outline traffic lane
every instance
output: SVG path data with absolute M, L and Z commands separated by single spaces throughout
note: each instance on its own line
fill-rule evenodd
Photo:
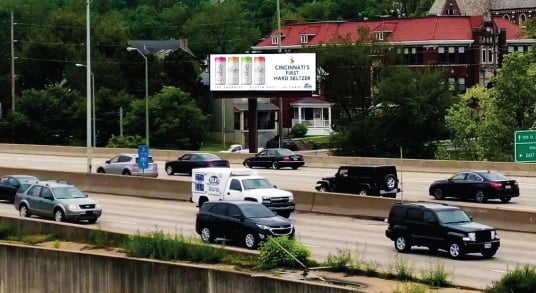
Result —
M 87 167 L 86 157 L 71 157 L 40 155 L 12 154 L 0 153 L 0 167 L 9 167 L 76 172 L 85 172 Z M 288 169 L 275 170 L 260 168 L 254 168 L 258 173 L 266 177 L 275 185 L 282 189 L 286 189 L 310 191 L 315 191 L 316 182 L 323 177 L 333 176 L 338 170 L 329 168 L 319 168 L 303 167 L 296 170 Z M 434 199 L 428 195 L 428 187 L 435 180 L 449 178 L 453 173 L 403 172 L 399 171 L 398 176 L 401 182 L 402 191 L 397 198 L 414 201 L 424 200 L 428 201 Z M 521 196 L 513 199 L 509 204 L 503 204 L 498 201 L 493 201 L 483 206 L 491 205 L 499 207 L 504 206 L 523 209 L 536 209 L 536 177 L 510 177 L 520 182 Z M 185 181 L 192 180 L 188 175 L 182 174 L 169 176 L 164 171 L 165 161 L 157 161 L 159 170 L 159 179 L 165 179 Z M 448 200 L 443 202 L 459 205 L 477 205 L 475 202 L 467 201 Z M 92 159 L 94 172 L 97 165 L 110 158 L 100 158 L 96 157 Z M 232 167 L 244 167 L 234 163 Z
M 412 266 L 417 274 L 435 264 L 443 264 L 446 270 L 452 274 L 456 283 L 473 287 L 482 288 L 497 280 L 508 270 L 519 264 L 529 264 L 536 265 L 536 252 L 532 250 L 536 239 L 536 234 L 519 233 L 500 231 L 501 246 L 495 258 L 484 260 L 479 256 L 473 255 L 462 261 L 450 260 L 445 252 L 437 256 L 431 255 L 424 249 L 418 249 L 408 254 L 400 254 L 396 252 L 391 241 L 384 236 L 386 224 L 380 221 L 361 220 L 349 217 L 301 213 L 293 213 L 291 218 L 297 229 L 297 239 L 312 250 L 313 258 L 323 261 L 330 255 L 337 255 L 341 249 L 349 249 L 356 258 L 380 265 L 385 269 L 393 266 L 396 261 L 405 261 Z M 91 194 L 90 197 L 97 199 L 103 208 L 103 215 L 97 224 L 100 229 L 131 234 L 163 231 L 167 234 L 199 237 L 195 232 L 195 215 L 198 210 L 193 203 L 102 194 Z M 0 213 L 14 216 L 18 214 L 11 204 L 0 204 Z

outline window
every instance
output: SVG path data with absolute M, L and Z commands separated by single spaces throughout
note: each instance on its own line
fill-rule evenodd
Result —
M 272 45 L 278 45 L 279 43 L 279 36 L 272 36 Z
M 307 44 L 308 42 L 308 35 L 301 35 L 301 43 L 303 44 Z
M 217 204 L 213 206 L 213 208 L 209 211 L 217 215 L 225 215 L 227 210 L 227 204 Z
M 434 213 L 428 210 L 425 210 L 423 216 L 424 220 L 426 223 L 430 223 L 432 221 L 437 221 L 435 216 Z
M 514 52 L 514 47 L 512 46 L 508 46 L 508 53 L 510 53 Z
M 4 185 L 7 185 L 8 181 L 8 178 L 6 177 L 4 177 L 0 179 L 0 183 Z
M 231 179 L 233 180 L 231 181 L 229 189 L 231 190 L 242 191 L 242 188 L 239 180 L 235 179 Z
M 241 128 L 240 129 L 241 124 L 240 122 L 241 112 L 234 112 L 233 121 L 235 131 L 236 130 L 240 130 Z
M 376 32 L 375 35 L 377 40 L 384 40 L 384 33 L 382 32 Z
M 458 90 L 464 92 L 466 90 L 465 79 L 465 78 L 461 77 L 463 78 L 458 78 Z
M 492 64 L 494 60 L 493 50 L 492 46 L 482 46 L 481 49 L 481 63 L 484 64 Z
M 46 198 L 48 197 L 52 197 L 52 193 L 50 189 L 48 188 L 43 188 L 42 192 L 41 193 L 41 197 Z
M 239 208 L 233 205 L 229 205 L 227 211 L 227 215 L 230 217 L 238 216 L 242 216 L 242 213 Z
M 420 208 L 410 208 L 408 209 L 407 218 L 408 220 L 413 221 L 422 222 L 423 218 L 423 210 Z
M 27 193 L 31 196 L 35 196 L 38 197 L 41 191 L 42 186 L 35 186 Z

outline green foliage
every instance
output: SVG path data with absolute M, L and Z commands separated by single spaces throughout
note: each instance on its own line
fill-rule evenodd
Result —
M 451 274 L 446 270 L 443 262 L 439 261 L 436 261 L 431 263 L 425 268 L 421 270 L 421 274 L 420 279 L 423 283 L 436 287 L 446 287 L 451 285 Z
M 286 237 L 271 237 L 265 242 L 261 246 L 257 267 L 261 269 L 272 269 L 278 267 L 296 268 L 301 266 L 296 260 L 296 259 L 303 264 L 307 264 L 308 259 L 311 255 L 311 250 L 297 241 L 297 240 Z
M 493 293 L 528 292 L 536 292 L 536 267 L 528 265 L 518 266 L 513 270 L 508 272 L 498 281 L 494 283 L 492 287 L 486 289 L 485 292 L 489 293 Z
M 130 236 L 125 246 L 128 256 L 149 258 L 163 260 L 183 260 L 196 261 L 206 263 L 216 263 L 221 261 L 226 252 L 220 248 L 216 248 L 212 246 L 190 240 L 178 235 L 172 236 L 165 234 L 161 231 L 157 231 L 147 235 L 138 234 Z
M 393 259 L 393 262 L 389 265 L 387 275 L 392 278 L 399 280 L 406 281 L 411 281 L 416 279 L 414 274 L 415 268 L 413 264 L 408 260 L 402 257 L 398 254 L 396 254 Z
M 6 239 L 13 234 L 13 230 L 10 226 L 9 223 L 4 222 L 0 222 L 0 239 Z
M 427 287 L 421 284 L 416 283 L 405 282 L 402 287 L 401 289 L 399 283 L 396 288 L 393 289 L 393 293 L 424 293 L 428 292 Z
M 377 276 L 381 275 L 380 266 L 378 263 L 371 261 L 367 261 L 359 251 L 354 252 L 348 248 L 344 248 L 342 249 L 337 249 L 337 254 L 328 254 L 327 261 L 327 266 L 329 266 L 331 271 L 341 272 L 345 272 L 353 274 L 371 276 Z
M 291 130 L 291 134 L 293 137 L 300 138 L 304 138 L 307 133 L 308 129 L 306 125 L 301 123 L 298 123 L 294 125 Z
M 111 148 L 136 148 L 140 145 L 142 145 L 145 143 L 145 139 L 140 136 L 136 135 L 134 136 L 128 135 L 130 136 L 116 136 L 112 135 L 107 144 L 106 147 Z
M 87 241 L 92 244 L 94 244 L 96 248 L 105 248 L 118 244 L 117 242 L 112 236 L 109 232 L 105 231 L 98 229 L 100 230 L 93 230 L 88 233 L 86 241 Z
M 352 254 L 350 249 L 343 249 L 337 248 L 337 253 L 335 254 L 328 254 L 327 259 L 327 264 L 330 268 L 332 270 L 337 272 L 346 271 L 352 266 L 353 262 Z

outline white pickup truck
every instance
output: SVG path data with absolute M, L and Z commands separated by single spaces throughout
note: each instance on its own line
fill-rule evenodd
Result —
M 293 195 L 291 192 L 279 189 L 271 184 L 266 178 L 261 176 L 254 170 L 242 168 L 224 168 L 212 167 L 210 168 L 201 168 L 193 169 L 192 176 L 192 200 L 197 206 L 201 207 L 205 201 L 230 200 L 240 200 L 253 201 L 261 203 L 279 215 L 288 218 L 295 209 L 295 205 Z
M 239 144 L 232 144 L 227 150 L 221 151 L 219 152 L 232 153 L 249 153 L 249 149 Z M 263 150 L 263 148 L 258 148 L 257 151 L 257 153 Z

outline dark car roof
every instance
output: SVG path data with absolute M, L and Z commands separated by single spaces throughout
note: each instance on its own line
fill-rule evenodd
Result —
M 395 165 L 391 165 L 373 164 L 361 164 L 357 165 L 344 165 L 340 166 L 340 168 L 344 168 L 361 167 L 396 167 Z
M 18 174 L 20 175 L 4 175 L 1 177 L 6 177 L 21 178 L 28 179 L 33 178 L 31 179 L 36 178 L 38 177 L 31 175 L 22 175 Z
M 421 207 L 434 210 L 442 210 L 455 209 L 459 209 L 458 207 L 440 203 L 422 202 L 417 202 L 415 203 L 398 203 L 394 205 L 397 206 L 406 206 L 404 207 L 414 206 Z

